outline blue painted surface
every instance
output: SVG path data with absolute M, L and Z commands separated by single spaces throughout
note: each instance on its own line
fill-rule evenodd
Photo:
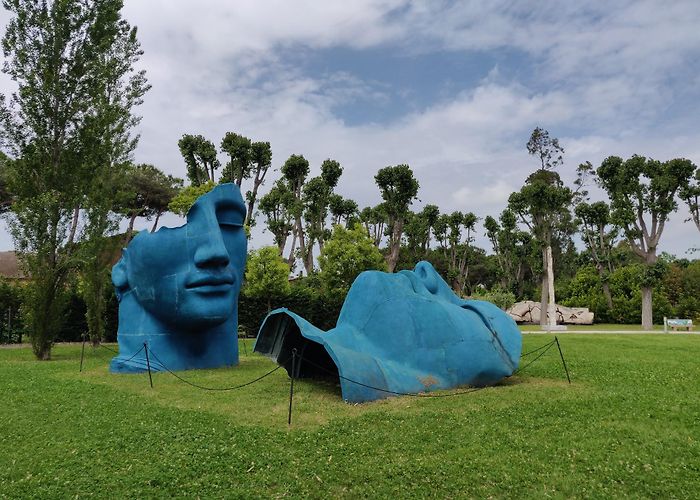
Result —
M 246 210 L 239 188 L 232 184 L 222 184 L 199 198 L 188 212 L 186 225 L 175 228 L 162 228 L 154 233 L 143 231 L 133 239 L 111 272 L 119 301 L 118 341 L 120 354 L 110 362 L 111 372 L 140 372 L 146 369 L 145 351 L 137 352 L 147 343 L 153 370 L 164 370 L 158 360 L 169 369 L 180 370 L 238 365 L 237 323 L 238 319 L 238 297 L 245 267 L 247 241 L 243 225 Z
M 348 293 L 335 328 L 324 332 L 285 308 L 272 311 L 263 322 L 254 349 L 271 357 L 291 371 L 290 353 L 295 348 L 303 360 L 296 368 L 296 376 L 328 375 L 335 369 L 339 375 L 343 399 L 350 402 L 365 402 L 392 396 L 391 392 L 414 393 L 450 388 L 462 385 L 488 386 L 510 375 L 517 369 L 522 346 L 521 334 L 514 321 L 496 306 L 488 302 L 458 298 L 429 262 L 419 262 L 413 271 L 403 271 L 393 274 L 376 271 L 367 271 L 359 275 Z

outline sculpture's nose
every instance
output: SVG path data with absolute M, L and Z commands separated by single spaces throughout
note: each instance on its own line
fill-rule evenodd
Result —
M 228 265 L 230 261 L 229 255 L 220 232 L 216 231 L 212 231 L 204 241 L 202 241 L 195 252 L 194 259 L 196 267 L 224 267 Z

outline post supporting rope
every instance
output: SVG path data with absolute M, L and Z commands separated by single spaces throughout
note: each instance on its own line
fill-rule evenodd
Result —
M 567 365 L 566 364 L 560 344 L 558 340 L 557 336 L 555 336 L 555 341 L 558 348 L 561 359 L 567 378 L 569 384 L 571 384 L 571 381 Z
M 145 354 L 147 366 L 148 373 L 149 377 L 150 387 L 153 388 L 151 369 L 149 355 L 149 351 L 148 347 L 146 343 L 144 343 Z
M 297 350 L 295 347 L 292 351 L 292 366 L 290 380 L 290 391 L 289 402 L 288 421 L 288 425 L 291 425 L 292 417 L 292 410 L 294 387 L 294 381 L 296 373 L 296 362 Z

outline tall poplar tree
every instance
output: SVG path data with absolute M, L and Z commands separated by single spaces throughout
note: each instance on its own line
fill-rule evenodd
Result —
M 0 142 L 15 160 L 10 163 L 9 182 L 11 191 L 16 197 L 10 218 L 10 228 L 23 266 L 31 278 L 27 285 L 26 315 L 35 355 L 40 359 L 49 359 L 53 341 L 61 326 L 66 298 L 66 282 L 72 271 L 81 266 L 89 268 L 101 244 L 80 245 L 89 252 L 81 256 L 75 244 L 78 239 L 94 243 L 113 227 L 110 211 L 114 190 L 111 184 L 127 161 L 138 140 L 130 132 L 139 121 L 131 112 L 148 89 L 145 72 L 133 69 L 142 53 L 134 29 L 121 16 L 122 0 L 4 0 L 3 5 L 13 16 L 1 41 L 5 62 L 2 70 L 17 84 L 17 91 L 0 99 Z M 78 232 L 80 213 L 84 215 L 82 232 Z

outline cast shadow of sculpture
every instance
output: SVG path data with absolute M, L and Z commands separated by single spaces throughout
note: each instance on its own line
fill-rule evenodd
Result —
M 146 369 L 144 343 L 148 345 L 152 370 L 180 370 L 238 365 L 237 326 L 238 298 L 245 266 L 247 241 L 243 226 L 245 207 L 239 190 L 234 184 L 223 184 L 197 199 L 187 214 L 187 224 L 176 228 L 162 228 L 155 233 L 141 232 L 133 239 L 111 272 L 119 303 L 119 320 L 118 333 L 119 355 L 110 362 L 111 372 L 140 372 Z
M 481 386 L 493 384 L 510 375 L 517 369 L 522 346 L 521 334 L 514 321 L 504 312 L 489 302 L 460 299 L 428 262 L 419 262 L 413 270 L 391 274 L 375 271 L 367 271 L 359 275 L 348 293 L 335 328 L 325 332 L 315 327 L 291 311 L 280 309 L 270 312 L 261 326 L 254 350 L 269 356 L 280 364 L 292 375 L 292 352 L 298 353 L 293 376 L 304 378 L 332 378 L 340 383 L 343 399 L 350 402 L 363 402 L 384 398 L 396 393 L 415 393 L 468 385 Z

